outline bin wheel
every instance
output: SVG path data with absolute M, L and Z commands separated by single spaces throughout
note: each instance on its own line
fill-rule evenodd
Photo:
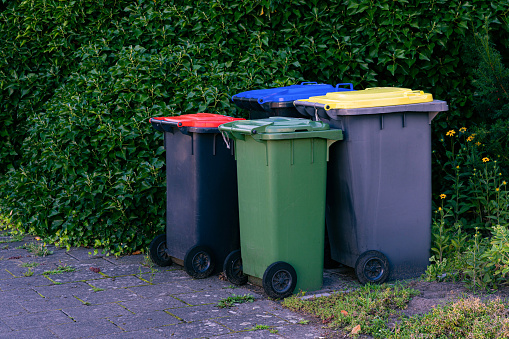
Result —
M 152 241 L 149 246 L 149 255 L 151 259 L 156 265 L 164 267 L 165 266 L 171 266 L 172 262 L 171 258 L 166 251 L 167 247 L 166 244 L 166 234 L 162 234 L 155 237 Z
M 389 274 L 389 264 L 387 259 L 385 255 L 378 251 L 370 250 L 372 251 L 367 251 L 360 255 L 358 259 L 355 266 L 355 272 L 358 279 L 362 284 L 371 283 L 376 284 L 380 284 L 384 282 L 388 278 Z
M 241 256 L 241 250 L 235 250 L 229 254 L 226 258 L 224 262 L 223 270 L 229 282 L 230 282 L 236 285 L 242 285 L 246 284 L 248 280 L 248 276 L 243 273 L 243 268 Z
M 297 275 L 295 269 L 289 264 L 283 261 L 279 261 L 272 264 L 268 267 L 264 273 L 263 278 L 263 287 L 267 295 L 272 298 L 277 299 L 281 299 L 290 296 L 293 292 L 296 286 L 297 282 Z
M 184 260 L 184 267 L 187 273 L 192 277 L 196 279 L 202 279 L 208 277 L 212 272 L 214 268 L 214 263 L 211 250 L 205 246 L 197 245 L 190 248 L 185 255 Z

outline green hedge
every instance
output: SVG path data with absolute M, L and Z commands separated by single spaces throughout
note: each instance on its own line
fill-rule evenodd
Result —
M 237 115 L 245 114 L 232 105 L 230 97 L 239 91 L 286 85 L 305 80 L 330 83 L 351 82 L 358 88 L 378 86 L 399 86 L 430 91 L 435 97 L 449 102 L 452 111 L 437 118 L 436 129 L 466 122 L 472 115 L 470 75 L 461 57 L 463 38 L 485 24 L 491 28 L 502 55 L 509 50 L 508 6 L 505 1 L 362 1 L 227 1 L 192 2 L 180 1 L 72 1 L 27 0 L 10 2 L 0 8 L 0 138 L 0 207 L 14 212 L 27 228 L 63 245 L 97 245 L 121 253 L 144 247 L 164 227 L 165 199 L 164 161 L 161 135 L 150 128 L 148 117 L 208 111 L 207 112 Z

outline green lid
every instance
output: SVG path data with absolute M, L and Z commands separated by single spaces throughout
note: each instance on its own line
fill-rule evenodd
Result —
M 307 119 L 283 117 L 271 117 L 271 118 L 255 120 L 242 120 L 226 123 L 219 126 L 219 130 L 230 137 L 243 140 L 246 134 L 257 140 L 279 140 L 290 139 L 313 138 L 321 138 L 335 140 L 342 140 L 342 131 L 337 129 L 331 130 L 328 124 L 321 121 L 312 121 Z

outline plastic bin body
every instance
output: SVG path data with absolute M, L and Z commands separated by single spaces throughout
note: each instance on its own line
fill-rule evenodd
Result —
M 248 91 L 239 93 L 233 96 L 232 99 L 237 106 L 241 108 L 249 110 L 249 119 L 262 119 L 276 116 L 285 117 L 292 117 L 303 118 L 295 108 L 293 102 L 299 99 L 305 99 L 311 96 L 324 95 L 329 92 L 346 91 L 353 91 L 353 84 L 349 83 L 342 83 L 335 86 L 324 84 L 318 84 L 315 82 L 304 82 L 300 84 L 282 87 Z M 342 88 L 339 86 L 348 86 L 348 88 Z
M 285 128 L 262 134 L 256 124 L 252 126 L 259 131 L 252 135 L 239 134 L 235 139 L 235 150 L 237 162 L 240 220 L 240 233 L 243 269 L 245 274 L 261 279 L 270 264 L 280 261 L 287 262 L 295 268 L 298 277 L 296 291 L 300 289 L 307 291 L 321 289 L 323 274 L 323 266 L 325 207 L 325 190 L 327 166 L 328 138 L 337 140 L 342 137 L 341 131 L 330 131 L 328 125 L 303 119 L 283 118 L 273 118 L 244 122 L 261 124 L 279 122 L 283 125 L 298 122 L 313 126 L 310 132 L 303 131 L 298 127 L 290 126 L 291 132 L 283 132 Z
M 383 253 L 389 261 L 389 280 L 417 277 L 424 273 L 429 263 L 431 240 L 431 121 L 438 112 L 448 110 L 445 101 L 435 101 L 416 104 L 350 109 L 324 109 L 326 104 L 296 103 L 300 112 L 309 116 L 317 114 L 321 120 L 344 131 L 344 141 L 331 146 L 327 183 L 326 223 L 330 242 L 332 259 L 354 268 L 357 260 L 362 253 L 373 250 Z
M 228 149 L 217 127 L 192 127 L 187 126 L 179 127 L 175 124 L 160 125 L 158 121 L 151 119 L 152 125 L 159 124 L 159 130 L 164 129 L 164 139 L 166 154 L 167 199 L 166 212 L 166 239 L 167 253 L 171 256 L 183 261 L 186 253 L 194 245 L 205 245 L 211 249 L 214 260 L 221 264 L 230 251 L 240 248 L 237 191 L 237 175 L 233 149 Z M 221 271 L 221 265 L 216 265 L 215 272 Z M 203 114 L 197 114 L 192 116 L 209 118 Z

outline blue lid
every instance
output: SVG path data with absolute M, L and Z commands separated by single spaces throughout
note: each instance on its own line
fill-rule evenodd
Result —
M 260 104 L 270 102 L 284 102 L 302 99 L 306 99 L 312 96 L 324 95 L 330 92 L 347 91 L 353 91 L 353 84 L 349 83 L 341 83 L 334 86 L 326 84 L 319 84 L 315 82 L 302 82 L 301 84 L 282 87 L 248 91 L 239 93 L 233 96 L 232 100 L 242 108 L 246 108 L 239 104 L 238 101 L 247 100 L 252 101 L 256 100 Z M 348 84 L 349 88 L 341 88 L 338 86 L 343 86 Z

